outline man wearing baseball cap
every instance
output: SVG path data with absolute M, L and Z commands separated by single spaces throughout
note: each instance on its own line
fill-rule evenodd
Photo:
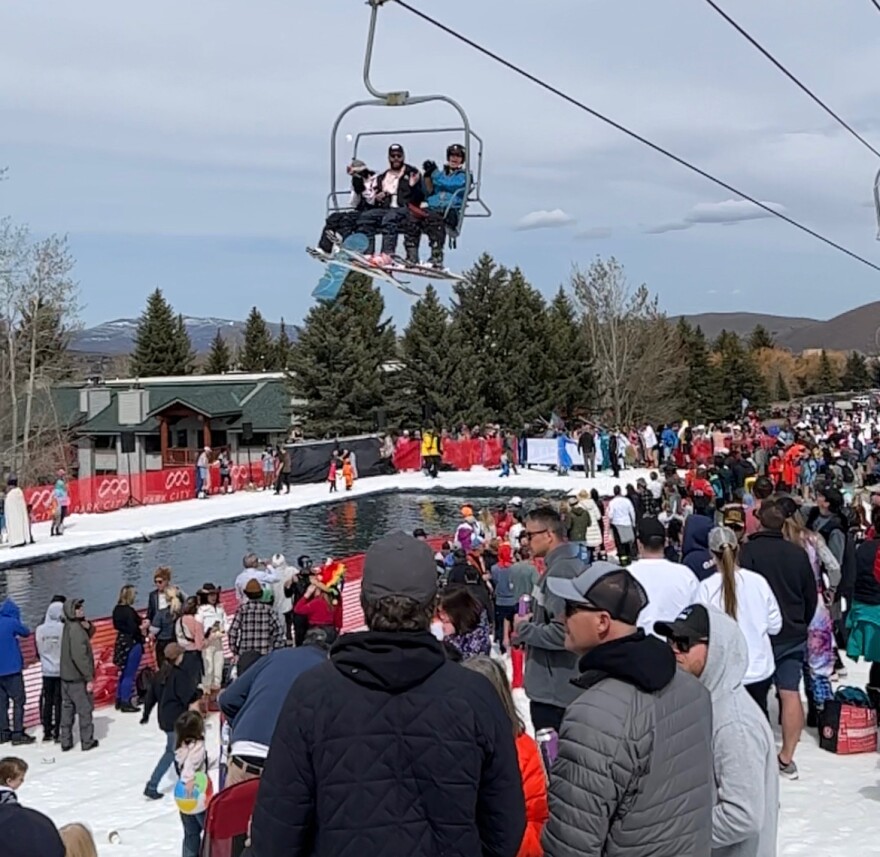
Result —
M 636 627 L 637 618 L 649 601 L 643 587 L 627 569 L 599 561 L 574 579 L 554 579 L 548 582 L 551 593 L 565 602 L 566 647 L 580 655 L 578 677 L 573 682 L 582 693 L 567 709 L 561 726 L 558 755 L 550 782 L 550 815 L 542 839 L 546 854 L 622 854 L 658 857 L 708 857 L 711 847 L 713 790 L 711 701 L 705 688 L 692 676 L 676 668 L 675 656 L 666 644 Z
M 381 223 L 380 230 L 383 236 L 381 250 L 373 259 L 374 264 L 385 266 L 393 264 L 393 257 L 396 252 L 399 234 L 408 230 L 411 216 L 408 206 L 412 204 L 418 206 L 423 198 L 421 175 L 417 168 L 405 162 L 405 152 L 400 144 L 395 143 L 390 146 L 388 152 L 389 168 L 375 178 L 376 186 L 375 202 L 377 207 L 377 214 L 381 211 Z M 370 223 L 374 223 L 374 216 L 370 215 Z
M 735 621 L 720 611 L 694 603 L 685 608 L 674 621 L 655 622 L 654 630 L 667 639 L 680 668 L 698 678 L 711 695 L 713 732 L 712 739 L 715 791 L 715 803 L 712 813 L 712 853 L 733 857 L 763 857 L 776 854 L 779 778 L 775 756 L 775 742 L 767 719 L 749 695 L 743 684 L 748 662 L 748 647 L 745 637 Z
M 252 819 L 252 845 L 258 857 L 286 857 L 291 854 L 333 855 L 354 854 L 408 857 L 418 854 L 517 856 L 525 828 L 525 805 L 511 723 L 494 688 L 484 677 L 447 660 L 442 644 L 429 633 L 438 589 L 433 551 L 427 543 L 398 531 L 374 543 L 365 556 L 360 600 L 368 630 L 341 637 L 331 649 L 330 660 L 305 672 L 294 684 L 283 707 L 270 746 Z

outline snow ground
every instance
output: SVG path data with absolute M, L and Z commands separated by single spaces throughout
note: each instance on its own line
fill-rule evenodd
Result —
M 20 794 L 21 802 L 47 813 L 59 826 L 74 821 L 86 822 L 95 833 L 100 857 L 141 857 L 148 842 L 151 855 L 179 855 L 182 828 L 171 796 L 153 803 L 142 796 L 144 785 L 162 751 L 164 738 L 154 723 L 141 727 L 137 717 L 102 708 L 95 713 L 96 734 L 102 746 L 83 757 L 78 747 L 63 755 L 56 744 L 14 748 L 32 766 Z M 830 857 L 875 853 L 880 781 L 877 754 L 838 758 L 819 749 L 814 732 L 805 732 L 796 756 L 802 779 L 782 782 L 779 842 L 779 857 L 804 855 Z M 36 545 L 0 552 L 0 567 L 177 532 L 218 522 L 338 500 L 339 494 L 328 496 L 325 484 L 293 487 L 290 496 L 244 492 L 234 495 L 71 518 L 69 530 L 62 539 L 49 539 L 48 524 L 35 526 Z M 416 472 L 361 480 L 355 485 L 355 497 L 386 490 L 499 489 L 509 496 L 525 489 L 544 491 L 594 486 L 608 494 L 616 481 L 609 476 L 587 481 L 577 474 L 563 479 L 547 471 L 526 471 L 508 480 L 500 480 L 497 472 L 475 469 L 469 472 L 443 474 L 437 483 Z M 867 666 L 849 664 L 848 684 L 865 685 Z M 219 729 L 215 715 L 208 726 L 212 759 L 219 753 Z M 625 471 L 620 483 L 633 481 L 646 471 Z M 166 792 L 173 788 L 173 774 L 169 773 L 160 789 Z M 516 691 L 519 705 L 528 714 L 522 691 Z M 110 844 L 109 834 L 119 830 L 119 844 Z
M 275 496 L 273 492 L 241 491 L 231 495 L 216 495 L 204 500 L 195 499 L 165 504 L 125 509 L 99 514 L 77 514 L 69 517 L 63 538 L 51 538 L 49 522 L 34 525 L 35 544 L 12 549 L 4 545 L 0 551 L 0 568 L 27 564 L 57 556 L 139 541 L 218 523 L 329 502 L 338 502 L 344 494 L 329 494 L 326 483 L 292 486 L 290 494 Z M 474 467 L 470 472 L 444 472 L 438 480 L 433 480 L 421 473 L 409 472 L 358 480 L 351 494 L 345 493 L 344 497 L 357 497 L 390 490 L 402 491 L 476 489 L 496 489 L 510 496 L 521 490 L 553 491 L 597 487 L 601 493 L 609 493 L 617 482 L 623 485 L 649 473 L 644 470 L 626 470 L 619 481 L 608 475 L 589 480 L 578 474 L 562 478 L 547 470 L 520 470 L 520 475 L 501 480 L 497 472 Z
M 144 785 L 163 749 L 164 738 L 153 721 L 142 727 L 136 715 L 124 715 L 105 709 L 96 713 L 96 734 L 102 745 L 83 757 L 77 744 L 72 751 L 63 755 L 56 744 L 14 748 L 32 766 L 20 794 L 22 803 L 47 813 L 59 826 L 73 821 L 86 822 L 95 834 L 100 857 L 141 857 L 148 842 L 150 855 L 179 855 L 182 835 L 180 821 L 171 796 L 152 803 L 142 796 Z M 779 857 L 815 856 L 848 857 L 876 853 L 877 813 L 880 800 L 880 775 L 876 753 L 840 758 L 819 749 L 814 732 L 804 733 L 795 758 L 802 774 L 799 781 L 781 783 Z M 208 739 L 210 757 L 214 760 L 219 752 L 217 715 L 212 716 Z M 864 684 L 868 674 L 865 665 L 850 665 L 849 683 Z M 173 773 L 169 773 L 159 790 L 167 792 L 174 787 Z M 519 706 L 527 719 L 528 711 L 523 692 L 516 691 Z M 119 844 L 110 844 L 109 837 L 112 830 L 119 831 Z

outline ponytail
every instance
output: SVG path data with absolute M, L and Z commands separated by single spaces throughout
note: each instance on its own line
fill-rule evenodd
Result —
M 736 564 L 737 552 L 730 544 L 724 544 L 719 552 L 714 555 L 722 576 L 722 589 L 724 612 L 731 618 L 737 621 L 737 614 L 738 610 L 736 590 Z

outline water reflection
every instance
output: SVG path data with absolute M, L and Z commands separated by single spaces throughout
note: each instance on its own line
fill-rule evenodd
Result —
M 175 580 L 186 592 L 193 593 L 207 580 L 228 588 L 240 570 L 241 557 L 251 549 L 264 558 L 281 551 L 292 562 L 303 552 L 321 560 L 331 555 L 339 557 L 363 551 L 374 539 L 397 528 L 409 531 L 420 527 L 431 533 L 452 532 L 458 520 L 463 497 L 480 507 L 498 505 L 501 494 L 484 491 L 480 493 L 387 493 L 219 524 L 142 543 L 135 543 L 0 571 L 0 598 L 11 595 L 22 609 L 23 618 L 32 627 L 43 620 L 46 607 L 54 594 L 83 597 L 91 616 L 109 615 L 122 585 L 129 584 L 138 588 L 138 605 L 143 604 L 152 585 L 152 573 L 159 564 L 172 567 Z M 517 492 L 526 498 L 530 492 Z

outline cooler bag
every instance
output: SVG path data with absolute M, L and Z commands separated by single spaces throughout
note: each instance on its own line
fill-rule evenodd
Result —
M 839 689 L 835 699 L 826 702 L 821 715 L 820 728 L 820 748 L 833 753 L 843 755 L 871 752 L 876 752 L 878 744 L 877 727 L 877 710 L 868 704 L 857 704 L 847 701 L 847 693 L 843 694 L 843 700 Z M 847 688 L 843 691 L 859 690 Z M 864 702 L 868 702 L 866 695 Z M 857 702 L 862 703 L 860 697 Z

